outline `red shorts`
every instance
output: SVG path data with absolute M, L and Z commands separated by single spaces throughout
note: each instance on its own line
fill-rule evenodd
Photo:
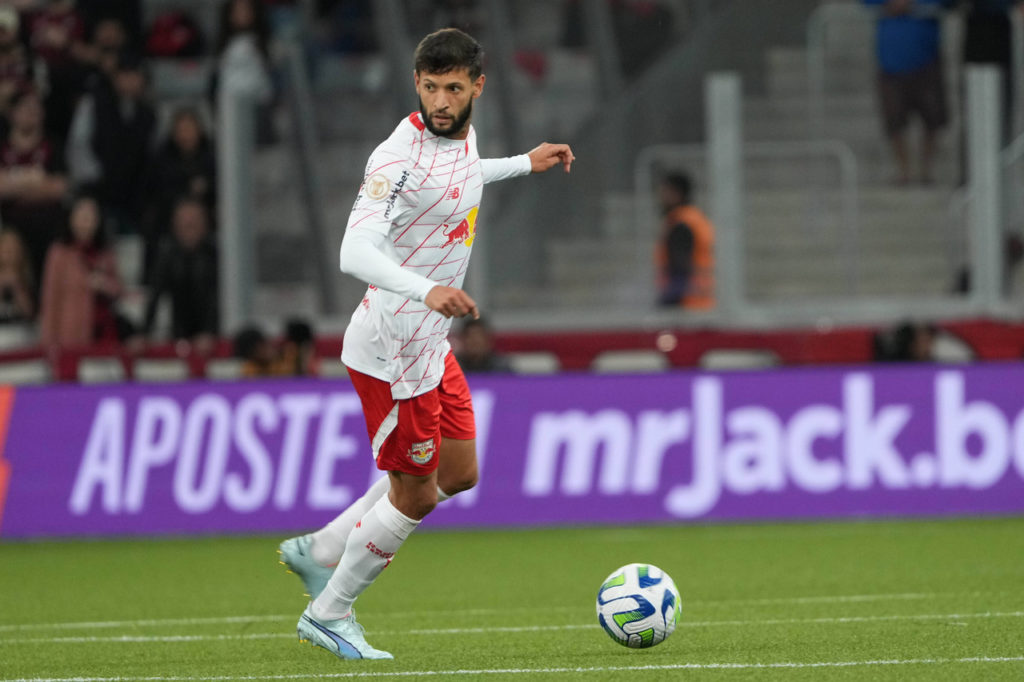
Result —
M 462 371 L 453 354 L 449 353 L 445 360 L 445 370 L 440 384 L 435 389 L 410 399 L 397 400 L 392 397 L 390 383 L 350 369 L 349 376 L 362 403 L 372 450 L 379 469 L 423 476 L 435 471 L 438 465 L 438 453 L 442 438 L 469 440 L 475 438 L 475 421 L 469 389 Z

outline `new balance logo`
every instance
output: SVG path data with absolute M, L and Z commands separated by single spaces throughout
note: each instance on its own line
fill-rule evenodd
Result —
M 448 199 L 453 200 L 460 198 L 460 188 L 456 187 L 452 188 L 450 192 L 448 192 L 447 197 Z

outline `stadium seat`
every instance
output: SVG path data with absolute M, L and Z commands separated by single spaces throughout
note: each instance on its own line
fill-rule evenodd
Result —
M 8 323 L 0 326 L 0 349 L 12 349 L 23 348 L 35 344 L 37 340 L 37 334 L 33 325 L 29 324 Z
M 42 359 L 17 361 L 0 363 L 0 384 L 17 385 L 42 384 L 48 383 L 51 379 L 51 371 L 49 363 Z
M 152 359 L 141 358 L 135 361 L 133 372 L 136 381 L 147 382 L 183 381 L 189 378 L 189 369 L 187 363 L 178 358 Z
M 103 383 L 120 382 L 125 380 L 125 374 L 124 367 L 120 359 L 115 357 L 84 357 L 79 360 L 77 369 L 78 379 L 81 383 Z
M 658 372 L 666 370 L 669 366 L 668 357 L 663 353 L 657 350 L 638 349 L 634 350 L 615 350 L 602 352 L 596 356 L 590 368 L 597 373 L 623 373 L 646 372 Z
M 973 362 L 976 358 L 975 352 L 970 346 L 957 336 L 944 331 L 939 331 L 936 335 L 933 342 L 932 353 L 936 362 L 953 364 Z
M 780 364 L 778 356 L 770 350 L 758 349 L 711 349 L 701 355 L 698 364 L 702 369 L 715 370 L 738 370 L 771 368 Z
M 213 358 L 206 363 L 206 369 L 205 374 L 208 379 L 215 380 L 234 380 L 242 378 L 243 374 L 243 361 L 238 358 L 231 357 L 229 358 Z
M 523 352 L 509 353 L 504 355 L 508 361 L 513 371 L 518 374 L 550 374 L 557 373 L 560 369 L 560 363 L 558 357 L 552 352 L 539 351 L 541 352 Z

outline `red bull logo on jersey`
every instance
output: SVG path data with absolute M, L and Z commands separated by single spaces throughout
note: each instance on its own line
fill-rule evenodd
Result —
M 434 440 L 427 441 L 413 443 L 410 448 L 408 455 L 416 464 L 423 465 L 428 463 L 433 457 L 435 450 Z
M 472 246 L 475 236 L 475 225 L 478 212 L 478 207 L 474 207 L 465 218 L 455 227 L 445 224 L 443 227 L 443 232 L 447 238 L 446 242 L 442 245 L 445 247 L 459 243 L 461 243 L 467 246 Z

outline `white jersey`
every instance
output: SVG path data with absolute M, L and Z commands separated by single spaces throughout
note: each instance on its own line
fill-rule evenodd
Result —
M 422 300 L 434 284 L 461 288 L 476 235 L 478 214 L 484 182 L 530 173 L 528 156 L 481 161 L 476 150 L 476 136 L 472 126 L 465 141 L 439 137 L 427 130 L 418 111 L 400 123 L 390 137 L 378 146 L 367 163 L 364 179 L 348 221 L 346 236 L 368 230 L 385 257 L 405 272 L 390 273 L 404 276 L 402 294 L 374 284 L 395 281 L 382 276 L 381 268 L 353 273 L 371 283 L 345 332 L 342 360 L 347 367 L 391 383 L 392 397 L 403 400 L 430 391 L 440 383 L 450 346 L 447 340 L 452 321 L 429 309 Z

